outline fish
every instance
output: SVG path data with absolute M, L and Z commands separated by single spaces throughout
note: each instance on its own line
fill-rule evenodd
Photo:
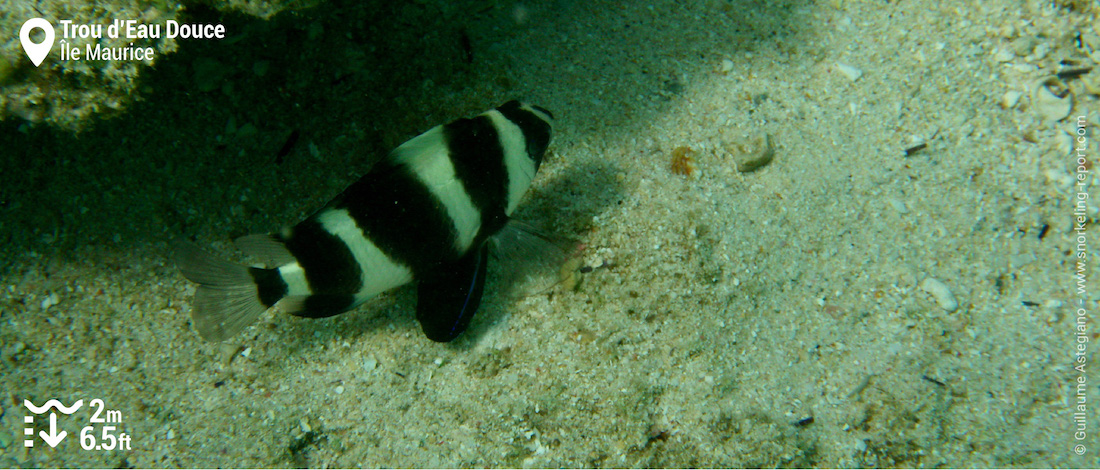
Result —
M 261 261 L 267 267 L 251 267 L 217 258 L 187 240 L 174 241 L 174 259 L 183 277 L 198 285 L 191 306 L 192 326 L 203 339 L 216 342 L 229 339 L 253 323 L 271 307 L 299 317 L 324 318 L 347 312 L 381 293 L 415 282 L 417 290 L 416 316 L 427 339 L 449 343 L 465 331 L 480 304 L 486 280 L 489 242 L 495 236 L 523 229 L 510 218 L 533 181 L 551 142 L 554 116 L 544 108 L 514 100 L 479 115 L 436 126 L 397 147 L 330 202 L 298 224 L 275 233 L 247 235 L 234 240 L 239 250 Z

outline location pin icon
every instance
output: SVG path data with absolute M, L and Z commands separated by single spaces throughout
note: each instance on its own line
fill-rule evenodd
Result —
M 24 23 L 20 31 L 20 39 L 23 47 L 26 53 L 36 67 L 40 65 L 52 48 L 55 38 L 55 33 L 51 24 L 46 20 L 42 18 L 32 18 Z M 36 28 L 41 28 L 45 34 L 45 38 L 43 42 L 37 44 L 31 41 L 30 36 L 31 31 Z

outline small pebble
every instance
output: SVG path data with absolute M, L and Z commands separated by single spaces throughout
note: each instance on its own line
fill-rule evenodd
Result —
M 719 71 L 723 74 L 726 74 L 733 70 L 735 64 L 731 60 L 727 59 L 723 59 L 721 62 Z
M 377 367 L 378 363 L 374 358 L 370 358 L 363 362 L 363 369 L 368 372 L 373 371 Z
M 310 41 L 315 40 L 319 38 L 324 32 L 324 24 L 320 21 L 315 21 L 308 26 L 307 34 Z
M 26 349 L 26 345 L 21 341 L 17 341 L 8 345 L 7 345 L 0 350 L 0 359 L 5 361 L 13 359 L 17 355 L 24 351 Z
M 1018 103 L 1023 95 L 1020 91 L 1011 90 L 1006 92 L 1003 96 L 1000 104 L 1003 109 L 1010 109 L 1014 108 Z
M 169 429 L 166 434 L 166 438 L 167 440 L 171 440 L 175 438 L 175 434 L 173 429 Z
M 894 198 L 886 198 L 887 202 L 897 211 L 901 214 L 907 214 L 909 211 L 904 202 L 898 199 Z
M 1030 252 L 1026 252 L 1018 254 L 1010 256 L 1010 266 L 1017 269 L 1037 261 L 1037 258 L 1035 254 Z
M 256 76 L 261 77 L 265 76 L 270 68 L 271 63 L 265 60 L 261 60 L 254 63 L 252 69 L 253 72 Z
M 1011 43 L 1011 47 L 1015 55 L 1022 57 L 1030 55 L 1037 43 L 1037 39 L 1029 35 L 1027 36 L 1023 36 L 1018 38 Z
M 1040 60 L 1046 57 L 1052 48 L 1050 44 L 1046 43 L 1040 43 L 1034 47 L 1033 52 L 1027 57 L 1028 61 L 1033 62 Z
M 345 387 L 341 385 L 338 385 L 335 389 L 335 393 L 338 395 L 344 393 L 345 389 Z
M 998 62 L 1008 62 L 1016 58 L 1016 54 L 1012 51 L 1004 49 L 997 49 L 993 55 L 994 60 Z
M 958 302 L 953 294 L 946 284 L 932 277 L 928 277 L 919 285 L 920 289 L 931 295 L 935 300 L 939 306 L 948 312 L 954 312 L 958 307 Z
M 244 123 L 237 131 L 237 136 L 243 138 L 252 137 L 258 133 L 258 129 L 251 123 Z
M 215 90 L 219 88 L 223 82 L 223 79 L 231 69 L 214 59 L 206 57 L 200 57 L 191 64 L 194 72 L 194 78 L 196 86 L 201 92 L 207 92 Z
M 55 293 L 51 293 L 42 301 L 41 306 L 42 310 L 45 311 L 51 307 L 59 303 L 59 296 Z
M 236 356 L 238 352 L 240 352 L 242 347 L 240 344 L 227 342 L 228 343 L 221 343 L 218 347 L 218 354 L 220 362 L 225 366 L 229 366 Z
M 838 71 L 847 78 L 853 82 L 859 79 L 862 75 L 862 70 L 852 66 L 843 63 L 837 62 L 835 65 Z
M 853 444 L 853 446 L 857 452 L 863 452 L 867 450 L 867 442 L 862 439 L 856 439 Z

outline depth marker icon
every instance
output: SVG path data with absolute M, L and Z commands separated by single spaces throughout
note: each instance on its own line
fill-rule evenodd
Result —
M 48 400 L 45 404 L 40 407 L 36 406 L 30 401 L 25 399 L 24 404 L 32 414 L 42 414 L 54 407 L 60 412 L 66 415 L 69 415 L 77 411 L 83 404 L 83 400 L 78 400 L 70 407 L 66 407 L 59 401 L 55 399 Z M 55 447 L 65 438 L 68 433 L 63 430 L 58 431 L 57 424 L 57 413 L 50 411 L 50 425 L 49 432 L 43 431 L 39 431 L 39 436 L 51 447 Z M 24 429 L 25 435 L 32 437 L 25 439 L 24 443 L 25 447 L 33 447 L 33 431 L 33 427 L 29 426 L 33 423 L 33 416 L 28 415 L 24 417 L 24 421 L 27 425 Z

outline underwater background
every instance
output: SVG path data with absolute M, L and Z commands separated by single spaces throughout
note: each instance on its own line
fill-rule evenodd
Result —
M 1077 203 L 1081 190 L 1097 195 L 1100 125 L 1100 5 L 1078 0 L 914 1 L 801 0 L 507 1 L 50 1 L 0 1 L 0 441 L 0 467 L 1100 467 L 1096 313 L 1100 308 L 1096 198 Z M 404 286 L 336 318 L 313 320 L 270 313 L 229 343 L 205 343 L 190 327 L 191 286 L 172 264 L 168 242 L 183 236 L 224 258 L 245 262 L 230 240 L 294 224 L 327 202 L 393 148 L 430 127 L 484 111 L 515 97 L 546 108 L 556 115 L 554 142 L 517 217 L 584 246 L 553 289 L 508 295 L 508 279 L 493 279 L 467 333 L 448 345 L 426 340 L 415 319 L 415 288 Z M 19 27 L 32 17 L 108 24 L 115 18 L 224 24 L 227 38 L 140 40 L 156 51 L 156 61 L 62 61 L 55 50 L 36 68 L 20 47 Z M 84 449 L 80 443 L 97 399 L 117 413 L 91 431 L 127 435 L 129 450 Z M 54 425 L 24 406 L 52 400 L 85 406 L 55 423 L 69 435 L 54 448 L 35 437 Z

